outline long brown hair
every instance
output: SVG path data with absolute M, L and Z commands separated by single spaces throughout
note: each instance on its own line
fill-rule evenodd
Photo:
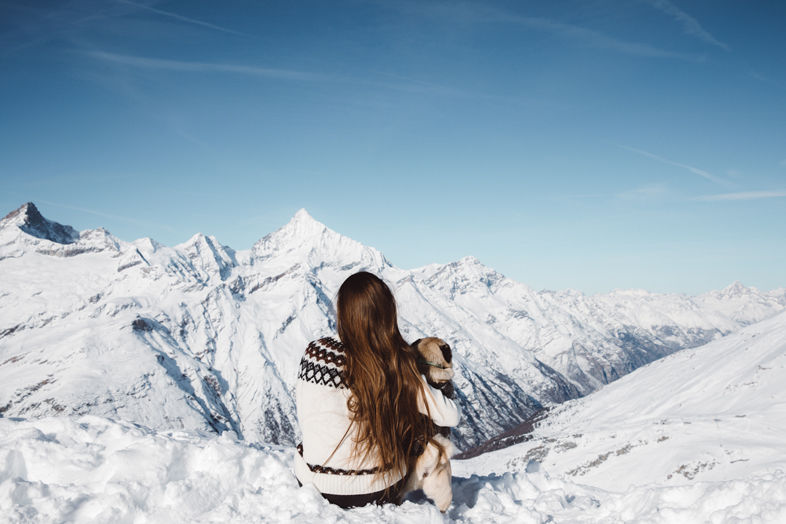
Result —
M 422 414 L 418 408 L 418 397 L 425 394 L 417 367 L 415 351 L 405 341 L 399 331 L 395 299 L 388 286 L 379 278 L 369 272 L 359 272 L 347 278 L 339 290 L 337 300 L 337 328 L 339 337 L 346 348 L 346 373 L 351 394 L 347 404 L 356 426 L 355 459 L 364 459 L 371 454 L 378 454 L 383 465 L 380 475 L 402 476 L 411 470 L 418 452 L 433 435 L 434 431 L 429 417 Z

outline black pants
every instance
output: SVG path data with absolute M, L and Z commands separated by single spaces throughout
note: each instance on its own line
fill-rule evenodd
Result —
M 400 493 L 404 486 L 406 480 L 406 476 L 387 490 L 382 490 L 371 493 L 348 495 L 330 494 L 322 493 L 322 496 L 329 502 L 346 509 L 363 506 L 372 503 L 379 505 L 387 503 L 397 503 Z M 299 485 L 303 485 L 298 481 Z

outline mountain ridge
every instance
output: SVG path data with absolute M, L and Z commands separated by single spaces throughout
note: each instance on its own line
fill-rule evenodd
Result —
M 28 202 L 15 210 L 11 211 L 0 221 L 0 225 L 6 226 L 12 224 L 17 226 L 21 230 L 29 235 L 61 244 L 69 244 L 74 242 L 79 238 L 79 233 L 70 226 L 63 225 L 56 222 L 50 221 L 44 218 L 36 207 L 32 202 Z
M 786 395 L 782 386 L 786 377 L 786 311 L 702 346 L 677 352 L 640 368 L 619 380 L 583 398 L 566 402 L 538 419 L 520 444 L 471 459 L 472 463 L 461 465 L 477 473 L 547 470 L 553 477 L 576 478 L 580 483 L 607 489 L 623 490 L 635 485 L 670 485 L 741 478 L 786 467 L 786 447 L 781 437 L 786 428 Z
M 291 231 L 307 231 L 327 234 L 337 238 L 346 240 L 380 254 L 386 265 L 392 265 L 378 249 L 365 245 L 330 228 L 322 222 L 316 219 L 304 208 L 300 208 L 292 217 L 289 222 L 273 232 L 263 236 L 253 244 L 251 248 L 243 250 L 237 250 L 220 242 L 215 236 L 197 232 L 186 241 L 170 246 L 162 243 L 151 237 L 141 237 L 127 242 L 134 244 L 140 241 L 156 248 L 165 247 L 181 249 L 201 238 L 205 238 L 224 249 L 236 253 L 242 253 L 254 250 L 256 246 L 269 237 L 284 230 Z M 542 293 L 567 293 L 588 296 L 620 294 L 637 294 L 665 296 L 670 295 L 699 296 L 711 294 L 723 294 L 732 295 L 748 292 L 760 292 L 755 286 L 747 286 L 738 279 L 721 288 L 693 295 L 685 293 L 663 292 L 654 292 L 641 288 L 615 288 L 608 292 L 588 293 L 574 288 L 542 289 L 535 292 Z M 29 216 L 34 223 L 42 222 L 53 227 L 73 231 L 77 236 L 98 232 L 112 236 L 104 227 L 91 228 L 79 231 L 70 226 L 43 217 L 34 202 L 28 202 L 6 214 L 0 221 L 0 226 L 11 221 L 18 216 Z M 454 267 L 466 264 L 479 265 L 491 272 L 501 275 L 498 271 L 486 265 L 474 255 L 465 255 L 457 260 L 445 263 L 432 263 L 410 269 L 409 271 L 416 272 L 435 268 Z M 764 291 L 786 296 L 786 286 Z M 21 228 L 27 235 L 61 244 L 65 242 L 37 236 Z
M 472 257 L 406 271 L 391 265 L 379 251 L 337 233 L 301 210 L 284 226 L 260 239 L 250 250 L 236 251 L 201 233 L 172 248 L 145 238 L 126 243 L 102 229 L 84 230 L 73 244 L 63 245 L 2 228 L 0 238 L 0 363 L 0 379 L 9 385 L 0 395 L 0 410 L 7 416 L 40 416 L 59 413 L 113 415 L 156 428 L 187 427 L 220 432 L 228 430 L 246 438 L 291 443 L 298 438 L 292 391 L 300 355 L 309 340 L 335 331 L 333 299 L 343 279 L 360 269 L 375 272 L 388 282 L 398 299 L 401 331 L 408 340 L 430 335 L 442 336 L 454 346 L 457 392 L 466 420 L 453 436 L 460 447 L 467 447 L 524 422 L 543 406 L 584 395 L 648 362 L 684 348 L 700 345 L 786 309 L 786 295 L 749 290 L 733 295 L 586 294 L 571 291 L 536 291 L 491 269 Z M 94 378 L 88 391 L 79 387 L 90 375 Z M 126 366 L 115 364 L 110 355 L 116 354 Z M 104 369 L 105 375 L 96 376 L 92 368 Z M 161 413 L 151 405 L 168 406 Z

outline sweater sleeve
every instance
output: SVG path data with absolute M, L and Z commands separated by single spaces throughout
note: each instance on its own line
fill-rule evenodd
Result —
M 425 405 L 423 399 L 419 397 L 419 410 L 424 414 L 429 414 L 434 423 L 439 426 L 446 427 L 453 427 L 457 426 L 460 420 L 460 409 L 455 401 L 444 396 L 441 391 L 433 387 L 428 384 L 425 377 L 421 375 L 425 400 Z M 425 407 L 428 406 L 428 413 Z

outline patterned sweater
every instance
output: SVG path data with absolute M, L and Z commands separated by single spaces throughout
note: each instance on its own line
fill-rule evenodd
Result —
M 370 456 L 360 463 L 350 461 L 356 434 L 354 425 L 348 433 L 351 421 L 347 403 L 350 392 L 345 381 L 344 367 L 345 363 L 344 346 L 336 339 L 328 337 L 310 343 L 301 359 L 296 390 L 297 413 L 303 439 L 295 458 L 295 474 L 302 484 L 311 484 L 322 493 L 341 495 L 351 495 L 377 492 L 400 480 L 400 478 L 385 478 L 375 475 L 383 464 L 379 457 Z M 436 424 L 442 426 L 457 426 L 460 414 L 456 404 L 426 383 L 425 377 L 421 377 L 430 414 Z M 420 411 L 426 414 L 426 408 L 421 401 Z

